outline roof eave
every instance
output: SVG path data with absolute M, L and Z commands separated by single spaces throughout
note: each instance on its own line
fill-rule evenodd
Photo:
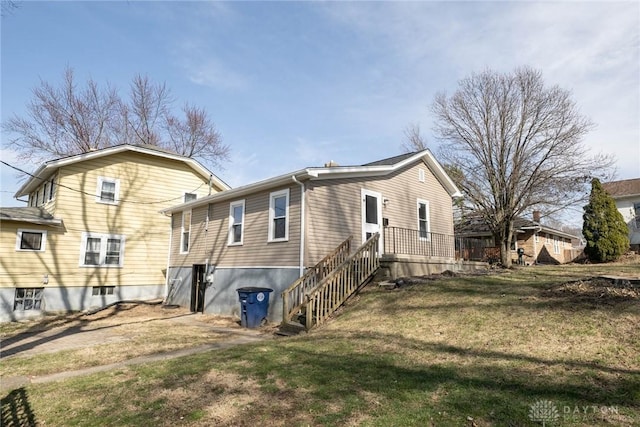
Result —
M 131 151 L 184 162 L 204 178 L 209 180 L 223 191 L 232 188 L 195 159 L 158 151 L 148 148 L 125 144 L 116 146 L 110 147 L 100 150 L 84 153 L 47 162 L 40 166 L 22 186 L 17 191 L 14 196 L 16 198 L 29 194 L 41 184 L 41 182 L 49 178 L 55 171 L 64 166 L 75 163 L 119 153 L 125 151 Z
M 240 198 L 249 194 L 267 190 L 293 182 L 293 176 L 299 181 L 307 180 L 316 176 L 314 172 L 308 169 L 305 169 L 291 173 L 282 175 L 239 187 L 233 188 L 188 202 L 177 205 L 159 211 L 166 215 L 211 203 Z

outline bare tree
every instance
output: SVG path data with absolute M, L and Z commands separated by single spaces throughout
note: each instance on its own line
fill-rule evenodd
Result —
M 173 100 L 165 84 L 154 84 L 150 82 L 147 76 L 137 75 L 133 79 L 131 84 L 130 99 L 130 105 L 123 105 L 123 112 L 126 116 L 129 127 L 133 134 L 135 143 L 143 144 L 158 145 L 161 140 L 160 132 L 163 124 L 165 122 L 170 110 L 170 106 Z
M 107 85 L 103 88 L 90 78 L 82 88 L 77 87 L 72 69 L 66 68 L 61 86 L 57 87 L 43 80 L 33 91 L 33 98 L 27 106 L 27 114 L 24 118 L 15 115 L 3 124 L 3 129 L 11 134 L 10 146 L 16 150 L 20 159 L 36 163 L 51 157 L 60 157 L 77 154 L 124 143 L 139 145 L 153 145 L 170 150 L 178 154 L 199 159 L 210 165 L 219 165 L 220 161 L 228 159 L 229 147 L 223 144 L 221 136 L 204 109 L 187 105 L 183 109 L 184 118 L 178 118 L 172 111 L 174 101 L 166 84 L 153 84 L 147 76 L 137 75 L 132 79 L 128 101 L 123 100 L 116 90 Z
M 19 154 L 20 160 L 39 161 L 51 156 L 58 157 L 77 154 L 112 145 L 113 120 L 119 113 L 120 99 L 115 90 L 109 87 L 102 88 L 94 81 L 90 79 L 84 88 L 78 90 L 72 69 L 67 68 L 64 74 L 62 85 L 56 88 L 43 80 L 33 91 L 33 99 L 27 104 L 27 118 L 15 115 L 2 125 L 4 130 L 18 135 L 9 142 Z
M 425 150 L 427 147 L 427 143 L 425 138 L 421 134 L 420 127 L 417 123 L 414 123 L 407 125 L 403 132 L 405 137 L 405 139 L 401 147 L 404 152 L 408 153 Z
M 184 117 L 183 121 L 177 117 L 170 115 L 166 117 L 166 129 L 168 136 L 167 142 L 161 145 L 184 156 L 208 159 L 209 163 L 217 164 L 218 160 L 228 158 L 229 154 L 229 147 L 221 143 L 221 136 L 209 118 L 207 112 L 203 109 L 186 104 L 183 108 Z
M 611 156 L 601 155 L 589 156 L 582 139 L 594 125 L 589 119 L 580 114 L 569 92 L 556 86 L 546 88 L 540 71 L 525 67 L 503 74 L 488 70 L 461 80 L 457 91 L 450 98 L 443 93 L 437 95 L 433 105 L 437 135 L 443 142 L 439 153 L 443 162 L 456 166 L 459 172 L 454 179 L 476 213 L 481 215 L 494 233 L 500 246 L 502 265 L 511 266 L 510 248 L 514 232 L 514 218 L 533 209 L 551 213 L 577 203 L 588 195 L 591 176 L 604 176 L 611 171 L 614 161 Z

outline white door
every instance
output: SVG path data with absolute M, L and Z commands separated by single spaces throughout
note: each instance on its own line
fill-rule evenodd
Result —
M 362 239 L 363 243 L 376 233 L 380 233 L 379 244 L 379 253 L 382 254 L 383 246 L 382 237 L 382 198 L 381 194 L 370 190 L 361 189 L 362 207 Z

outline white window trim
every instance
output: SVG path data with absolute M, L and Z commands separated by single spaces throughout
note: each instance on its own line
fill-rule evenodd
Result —
M 124 265 L 124 260 L 125 236 L 121 235 L 103 234 L 99 233 L 83 232 L 82 237 L 80 252 L 79 267 L 88 268 L 122 268 Z M 91 264 L 84 264 L 86 252 L 86 244 L 88 238 L 101 238 L 100 251 L 100 257 L 99 264 L 95 265 Z M 119 265 L 109 264 L 105 264 L 107 241 L 109 239 L 120 239 L 120 244 Z
M 46 230 L 26 229 L 18 229 L 17 233 L 16 244 L 16 251 L 27 252 L 44 252 L 46 248 L 47 232 Z M 38 233 L 42 234 L 41 248 L 37 250 L 31 249 L 21 249 L 22 234 L 23 232 Z
M 182 212 L 181 228 L 180 247 L 180 254 L 188 254 L 190 250 L 191 246 L 190 243 L 191 231 L 191 227 L 193 222 L 192 218 L 193 218 L 191 210 L 187 210 Z M 187 249 L 186 251 L 183 250 L 184 246 L 185 224 L 185 219 L 186 213 L 189 213 L 190 222 L 189 227 L 189 234 L 188 238 L 189 238 Z
M 115 205 L 119 204 L 120 198 L 119 200 L 120 181 L 119 179 L 99 176 L 97 181 L 96 198 L 96 202 L 103 204 Z M 113 202 L 109 201 L 105 201 L 101 199 L 102 187 L 103 182 L 110 182 L 115 183 L 115 189 L 114 200 Z
M 559 236 L 554 236 L 553 247 L 554 245 L 554 253 L 556 254 L 560 254 L 560 241 L 558 237 Z
M 417 199 L 416 207 L 417 225 L 418 235 L 420 240 L 425 241 L 430 241 L 430 236 L 431 232 L 430 229 L 431 225 L 430 216 L 430 208 L 429 201 L 422 199 Z M 420 217 L 419 210 L 421 203 L 425 205 L 426 214 L 427 228 L 427 237 L 425 238 L 420 236 Z
M 290 194 L 289 189 L 284 189 L 286 190 L 282 190 L 270 193 L 269 214 L 268 238 L 268 242 L 281 242 L 289 240 L 289 225 L 290 221 L 289 212 L 289 203 L 290 199 L 289 194 Z M 275 199 L 284 196 L 286 205 L 285 212 L 285 236 L 282 238 L 274 238 L 275 229 L 274 225 L 275 215 Z
M 239 246 L 243 245 L 243 241 L 245 232 L 245 200 L 244 199 L 236 201 L 230 203 L 229 214 L 228 242 L 228 246 Z M 242 225 L 240 238 L 240 242 L 233 242 L 233 233 L 234 219 L 233 212 L 235 207 L 242 206 L 242 216 L 241 225 Z

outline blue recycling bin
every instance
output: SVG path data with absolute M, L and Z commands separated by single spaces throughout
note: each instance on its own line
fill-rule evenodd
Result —
M 273 289 L 258 287 L 245 287 L 237 289 L 241 307 L 240 315 L 241 319 L 241 325 L 246 328 L 256 328 L 261 326 L 267 319 L 269 303 L 269 296 Z

